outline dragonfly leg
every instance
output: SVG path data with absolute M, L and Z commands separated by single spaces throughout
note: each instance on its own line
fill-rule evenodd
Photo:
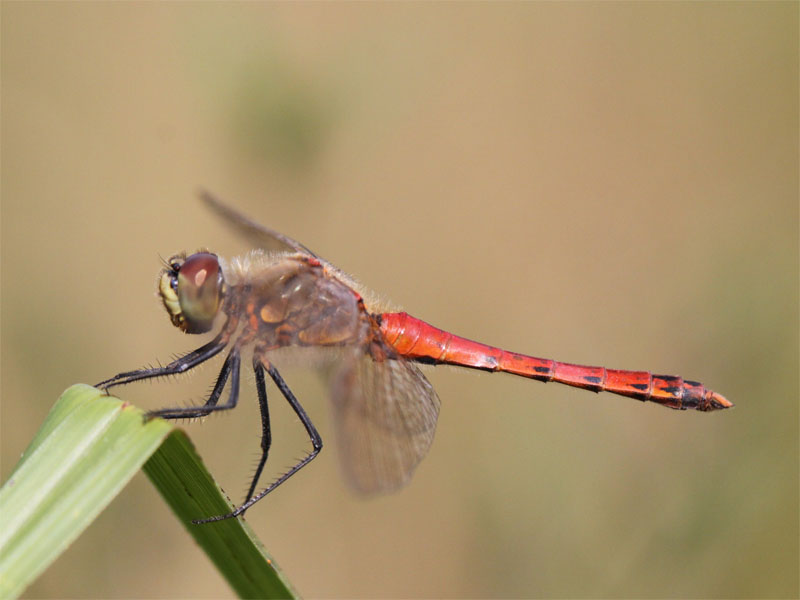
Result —
M 301 421 L 308 434 L 312 444 L 312 450 L 285 473 L 279 477 L 266 488 L 249 499 L 230 513 L 199 520 L 193 520 L 193 524 L 201 524 L 219 521 L 236 517 L 242 514 L 253 505 L 280 485 L 301 469 L 317 456 L 321 450 L 323 445 L 321 437 L 309 417 L 275 367 L 270 363 L 264 362 L 264 366 L 272 379 Z
M 128 384 L 140 380 L 182 373 L 208 360 L 223 350 L 228 342 L 229 334 L 223 332 L 207 344 L 181 357 L 165 366 L 153 368 L 147 368 L 121 373 L 111 378 L 96 384 L 96 387 L 106 391 L 111 387 Z
M 197 418 L 206 416 L 212 412 L 231 409 L 235 407 L 238 401 L 239 389 L 240 355 L 237 347 L 233 349 L 225 361 L 211 393 L 204 406 L 192 406 L 161 409 L 147 412 L 145 416 L 146 421 L 158 417 L 166 419 Z M 217 404 L 227 381 L 229 374 L 231 378 L 231 388 L 228 402 L 221 405 Z
M 270 421 L 264 372 L 264 367 L 260 359 L 254 356 L 253 363 L 259 404 L 261 415 L 262 434 L 261 441 L 262 452 L 248 492 L 245 501 L 249 501 L 252 497 L 266 462 L 271 445 L 272 438 L 271 434 Z

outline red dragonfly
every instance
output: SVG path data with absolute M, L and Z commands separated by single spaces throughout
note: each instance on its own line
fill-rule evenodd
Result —
M 124 372 L 98 384 L 103 390 L 140 380 L 182 373 L 230 349 L 205 405 L 159 409 L 148 413 L 147 418 L 196 418 L 237 406 L 242 349 L 253 347 L 253 366 L 262 424 L 261 457 L 244 502 L 230 513 L 193 521 L 204 523 L 237 517 L 309 463 L 322 449 L 322 438 L 272 361 L 288 351 L 307 353 L 306 359 L 319 362 L 320 358 L 333 366 L 330 382 L 334 419 L 339 435 L 344 473 L 351 486 L 363 493 L 391 492 L 406 484 L 432 443 L 440 406 L 438 396 L 416 364 L 447 364 L 493 372 L 505 372 L 545 382 L 556 382 L 597 392 L 605 391 L 682 410 L 710 411 L 732 407 L 731 402 L 701 384 L 681 377 L 570 364 L 511 352 L 456 336 L 403 312 L 380 312 L 353 279 L 295 240 L 256 223 L 205 192 L 200 195 L 207 205 L 260 248 L 229 262 L 208 251 L 172 256 L 160 273 L 158 292 L 174 326 L 189 334 L 210 332 L 218 315 L 225 315 L 220 331 L 210 342 L 164 366 Z M 267 398 L 265 372 L 270 377 L 304 425 L 313 449 L 281 476 L 256 493 L 258 481 L 268 457 L 272 439 Z M 218 403 L 227 384 L 230 389 L 227 402 Z

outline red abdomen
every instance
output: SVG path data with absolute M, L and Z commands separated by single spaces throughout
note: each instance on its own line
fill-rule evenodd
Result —
M 597 392 L 605 391 L 646 401 L 651 401 L 675 409 L 717 410 L 734 406 L 728 400 L 697 382 L 685 380 L 680 376 L 655 375 L 645 371 L 628 371 L 570 364 L 514 353 L 459 337 L 402 312 L 379 314 L 380 327 L 385 339 L 399 354 L 416 361 L 434 364 L 448 364 L 484 370 L 505 372 L 546 382 L 552 381 Z

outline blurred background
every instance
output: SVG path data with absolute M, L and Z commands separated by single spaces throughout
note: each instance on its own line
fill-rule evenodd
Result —
M 300 593 L 314 597 L 797 597 L 798 579 L 798 4 L 794 3 L 648 4 L 322 4 L 2 3 L 2 476 L 4 480 L 60 393 L 74 382 L 91 383 L 201 345 L 171 326 L 154 293 L 160 257 L 205 246 L 227 256 L 248 249 L 195 200 L 198 187 L 208 188 L 265 224 L 289 234 L 413 314 L 462 335 L 514 350 L 566 361 L 675 374 L 699 380 L 736 402 L 736 409 L 716 414 L 689 413 L 517 378 L 440 368 L 428 372 L 443 405 L 435 444 L 410 485 L 397 495 L 365 501 L 352 495 L 340 479 L 324 384 L 310 369 L 283 373 L 328 441 L 320 458 L 248 513 L 247 518 Z M 27 592 L 27 597 L 227 597 L 232 593 L 141 474 L 82 536 Z M 212 471 L 235 501 L 242 500 L 258 450 L 259 426 L 251 375 L 237 411 L 185 426 Z M 216 374 L 215 364 L 183 382 L 144 384 L 117 389 L 119 395 L 147 409 L 199 400 Z M 280 400 L 273 402 L 275 450 L 269 466 L 276 474 L 307 447 L 301 426 Z

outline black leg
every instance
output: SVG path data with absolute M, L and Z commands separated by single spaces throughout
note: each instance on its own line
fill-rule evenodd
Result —
M 225 360 L 214 387 L 204 406 L 196 406 L 169 408 L 150 411 L 145 415 L 147 420 L 157 417 L 166 419 L 197 418 L 206 416 L 212 412 L 231 409 L 235 407 L 238 401 L 239 387 L 240 357 L 238 349 L 234 348 Z M 231 376 L 231 387 L 228 403 L 220 405 L 217 404 L 230 374 Z
M 227 333 L 223 332 L 207 344 L 162 367 L 143 369 L 121 373 L 95 385 L 105 391 L 114 386 L 122 385 L 145 379 L 182 373 L 208 360 L 223 350 L 227 344 L 229 337 Z
M 267 459 L 271 443 L 271 431 L 263 364 L 257 357 L 253 357 L 253 366 L 255 374 L 259 405 L 261 413 L 262 434 L 261 443 L 262 453 L 248 492 L 245 501 L 249 501 L 253 495 Z
M 275 383 L 303 424 L 312 442 L 312 451 L 272 483 L 268 487 L 249 499 L 232 512 L 227 514 L 199 520 L 192 520 L 196 524 L 201 524 L 224 520 L 230 518 L 237 517 L 296 473 L 318 455 L 322 448 L 322 439 L 308 416 L 275 367 L 267 363 L 266 368 Z

